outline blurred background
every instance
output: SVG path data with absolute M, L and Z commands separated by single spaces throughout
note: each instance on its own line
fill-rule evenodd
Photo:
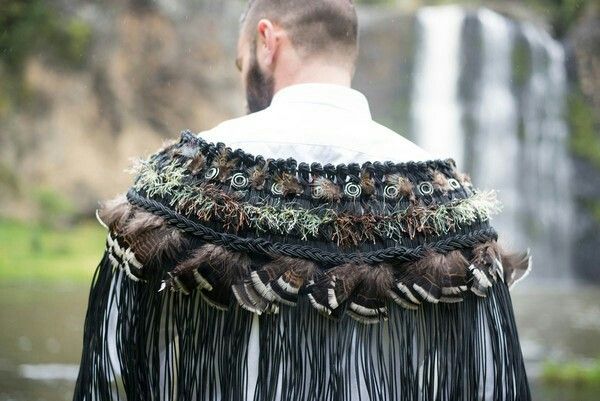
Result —
M 187 127 L 196 133 L 244 113 L 244 96 L 234 61 L 239 17 L 245 2 L 208 0 L 0 0 L 0 400 L 70 400 L 81 350 L 82 328 L 90 281 L 103 250 L 105 232 L 93 218 L 97 202 L 126 190 L 131 178 L 126 171 L 133 157 L 148 154 Z M 369 98 L 374 118 L 434 153 L 454 157 L 460 169 L 470 172 L 477 187 L 498 189 L 505 213 L 493 220 L 508 247 L 532 249 L 534 264 L 532 274 L 513 289 L 514 306 L 535 400 L 600 400 L 600 2 L 592 0 L 463 1 L 358 1 L 360 25 L 360 59 L 353 85 Z

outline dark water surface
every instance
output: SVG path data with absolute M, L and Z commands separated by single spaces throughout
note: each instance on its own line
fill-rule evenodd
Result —
M 87 301 L 88 286 L 61 286 L 23 285 L 21 286 L 0 286 L 0 400 L 31 401 L 55 401 L 71 399 L 73 386 L 77 373 L 82 344 L 82 327 Z
M 81 351 L 83 321 L 87 302 L 88 286 L 0 285 L 0 401 L 59 401 L 71 399 Z M 595 389 L 542 384 L 536 379 L 540 374 L 542 363 L 545 359 L 584 359 L 600 355 L 600 288 L 563 287 L 557 289 L 549 284 L 514 288 L 513 297 L 523 349 L 526 356 L 535 401 L 595 401 L 600 399 Z

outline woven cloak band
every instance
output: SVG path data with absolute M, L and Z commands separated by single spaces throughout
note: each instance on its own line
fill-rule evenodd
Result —
M 156 201 L 141 196 L 133 190 L 128 190 L 127 198 L 131 204 L 139 207 L 162 218 L 169 224 L 186 233 L 199 237 L 204 241 L 224 246 L 235 251 L 251 252 L 266 255 L 277 255 L 301 258 L 318 262 L 335 264 L 352 263 L 377 263 L 389 260 L 413 261 L 423 257 L 428 250 L 446 252 L 472 247 L 480 243 L 492 240 L 497 240 L 497 234 L 493 226 L 460 235 L 456 235 L 433 243 L 412 248 L 397 246 L 370 252 L 356 253 L 327 252 L 317 248 L 306 246 L 277 243 L 273 243 L 263 239 L 248 239 L 229 234 L 221 233 L 200 224 L 168 208 Z

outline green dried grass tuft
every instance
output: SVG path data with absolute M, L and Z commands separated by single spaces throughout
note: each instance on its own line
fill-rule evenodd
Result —
M 212 184 L 193 186 L 184 183 L 187 168 L 173 160 L 161 168 L 156 160 L 140 160 L 134 170 L 137 176 L 134 188 L 138 190 L 143 189 L 150 196 L 157 195 L 170 198 L 170 203 L 178 212 L 197 216 L 200 220 L 207 221 L 216 218 L 223 222 L 225 228 L 237 231 L 243 228 L 253 228 L 259 234 L 267 232 L 285 235 L 294 233 L 304 240 L 317 237 L 329 227 L 335 241 L 339 244 L 356 244 L 366 241 L 375 241 L 376 237 L 400 240 L 407 235 L 412 238 L 418 233 L 441 235 L 479 221 L 486 221 L 502 210 L 495 191 L 477 191 L 469 198 L 457 200 L 448 204 L 429 207 L 415 204 L 403 209 L 398 209 L 384 216 L 338 214 L 335 210 L 320 208 L 304 209 L 293 203 L 287 203 L 283 205 L 241 203 L 235 195 L 222 191 Z

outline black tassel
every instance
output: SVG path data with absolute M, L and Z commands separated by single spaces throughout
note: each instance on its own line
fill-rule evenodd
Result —
M 85 323 L 83 352 L 73 400 L 176 400 L 295 401 L 316 400 L 328 401 L 381 400 L 392 401 L 509 400 L 530 401 L 531 397 L 507 283 L 499 279 L 490 289 L 485 299 L 467 291 L 461 303 L 422 302 L 417 310 L 407 310 L 389 299 L 385 305 L 389 319 L 370 325 L 365 325 L 342 313 L 336 321 L 315 311 L 307 296 L 299 297 L 296 306 L 280 305 L 279 313 L 259 315 L 259 350 L 255 382 L 249 382 L 249 342 L 253 316 L 233 302 L 228 310 L 222 311 L 209 306 L 198 290 L 186 295 L 170 291 L 158 291 L 163 277 L 155 267 L 146 282 L 130 280 L 122 268 L 113 268 L 107 251 L 99 264 L 93 280 Z M 254 394 L 254 399 L 249 400 L 246 394 Z
M 137 282 L 128 278 L 123 269 L 113 267 L 106 251 L 96 270 L 91 288 L 84 328 L 84 343 L 79 373 L 74 392 L 74 400 L 207 400 L 244 400 L 247 389 L 247 370 L 248 346 L 252 315 L 242 310 L 236 305 L 225 311 L 221 311 L 208 305 L 197 290 L 187 295 L 171 291 L 158 292 L 162 279 L 159 269 L 151 269 L 155 273 L 145 282 Z

